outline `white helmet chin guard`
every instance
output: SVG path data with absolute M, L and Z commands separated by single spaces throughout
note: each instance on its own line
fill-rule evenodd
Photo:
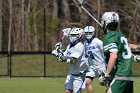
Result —
M 73 43 L 80 39 L 82 36 L 84 31 L 82 30 L 84 29 L 78 28 L 74 27 L 76 28 L 72 28 L 69 33 L 69 39 L 71 43 Z
M 105 12 L 102 17 L 101 22 L 101 24 L 105 30 L 107 26 L 109 23 L 115 22 L 119 22 L 119 17 L 118 13 L 114 12 Z
M 86 39 L 90 39 L 95 36 L 95 28 L 92 26 L 86 26 L 84 29 L 85 37 Z

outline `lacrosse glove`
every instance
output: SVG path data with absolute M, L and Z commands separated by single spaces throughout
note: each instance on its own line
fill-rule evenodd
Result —
M 52 55 L 56 56 L 59 62 L 60 60 L 61 62 L 61 58 L 63 54 L 62 53 L 62 52 L 55 50 L 53 50 L 52 53 Z
M 55 49 L 58 50 L 62 49 L 62 42 L 57 42 L 55 45 Z
M 99 80 L 100 85 L 103 86 L 108 86 L 109 80 L 109 78 L 110 76 L 104 72 L 106 71 L 104 69 L 100 75 Z

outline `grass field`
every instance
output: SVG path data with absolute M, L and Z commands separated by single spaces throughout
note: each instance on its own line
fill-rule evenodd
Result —
M 44 59 L 43 61 L 44 55 L 13 55 L 12 58 L 11 66 L 12 66 L 11 68 L 12 72 L 12 76 L 43 76 L 44 74 Z M 71 66 L 71 64 L 69 64 L 58 62 L 58 61 L 55 56 L 50 55 L 46 55 L 46 75 L 49 76 L 66 76 L 66 75 L 68 71 Z M 8 73 L 7 70 L 8 69 L 7 64 L 7 59 L 6 57 L 2 57 L 1 59 L 0 57 L 0 75 L 6 75 Z M 140 63 L 133 62 L 133 73 L 135 76 L 138 75 L 140 76 Z
M 38 78 L 11 78 L 5 77 L 7 78 L 3 77 L 5 78 L 0 78 L 0 93 L 64 93 L 64 86 L 65 78 L 42 78 L 44 79 Z M 95 91 L 93 92 L 98 93 L 105 93 L 105 88 L 99 85 L 98 83 L 98 79 L 97 78 L 92 82 L 93 86 L 93 87 Z M 140 93 L 139 89 L 140 87 L 140 78 L 135 78 L 134 81 L 135 79 L 134 88 L 134 93 Z M 82 93 L 88 93 L 84 89 Z
M 65 78 L 47 78 L 47 77 L 42 79 L 38 77 L 31 78 L 31 77 L 26 78 L 18 77 L 20 78 L 11 77 L 13 78 L 5 77 L 0 77 L 0 93 L 64 93 L 64 86 Z M 43 55 L 16 55 L 12 56 L 12 63 L 11 68 L 12 72 L 12 76 L 43 76 L 44 74 L 43 70 L 44 66 L 43 62 Z M 69 68 L 72 65 L 70 64 L 62 63 L 58 62 L 56 58 L 54 56 L 50 55 L 46 55 L 46 75 L 49 76 L 66 76 Z M 0 57 L 0 75 L 5 75 L 8 73 L 7 70 L 7 59 L 6 57 L 2 57 L 1 59 Z M 96 79 L 92 82 L 95 93 L 105 93 L 105 87 L 100 86 L 98 82 L 98 79 Z M 135 77 L 136 75 L 140 76 L 140 67 L 140 63 L 137 63 L 133 62 L 133 73 Z M 139 89 L 140 87 L 140 77 L 139 78 L 135 78 L 134 87 L 134 93 L 140 93 Z M 88 93 L 84 89 L 82 93 Z

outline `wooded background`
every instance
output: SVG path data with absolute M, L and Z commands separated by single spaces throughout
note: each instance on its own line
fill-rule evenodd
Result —
M 61 30 L 64 28 L 73 26 L 77 26 L 83 28 L 87 25 L 92 25 L 95 27 L 96 31 L 97 37 L 101 39 L 104 35 L 104 34 L 101 27 L 92 19 L 80 8 L 76 6 L 73 2 L 73 0 L 0 0 L 0 51 L 5 51 L 9 50 L 16 51 L 40 51 L 44 50 L 44 27 L 46 26 L 46 33 L 45 31 L 46 38 L 45 36 L 46 42 L 45 40 L 46 51 L 52 50 L 53 49 L 56 42 L 58 41 L 62 34 Z M 109 11 L 115 11 L 119 13 L 121 22 L 120 25 L 120 30 L 127 36 L 129 41 L 133 43 L 140 43 L 140 0 L 84 0 L 84 7 L 100 22 L 101 17 L 104 12 Z M 44 20 L 46 21 L 46 25 L 44 26 Z

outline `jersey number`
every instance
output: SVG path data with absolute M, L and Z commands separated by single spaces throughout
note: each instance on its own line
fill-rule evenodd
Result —
M 125 44 L 124 45 L 125 50 L 122 55 L 123 58 L 126 59 L 131 58 L 131 50 L 129 46 L 126 38 L 125 37 L 121 37 L 121 43 Z
M 88 55 L 89 55 L 91 59 L 95 59 L 94 58 L 92 51 L 88 51 Z

